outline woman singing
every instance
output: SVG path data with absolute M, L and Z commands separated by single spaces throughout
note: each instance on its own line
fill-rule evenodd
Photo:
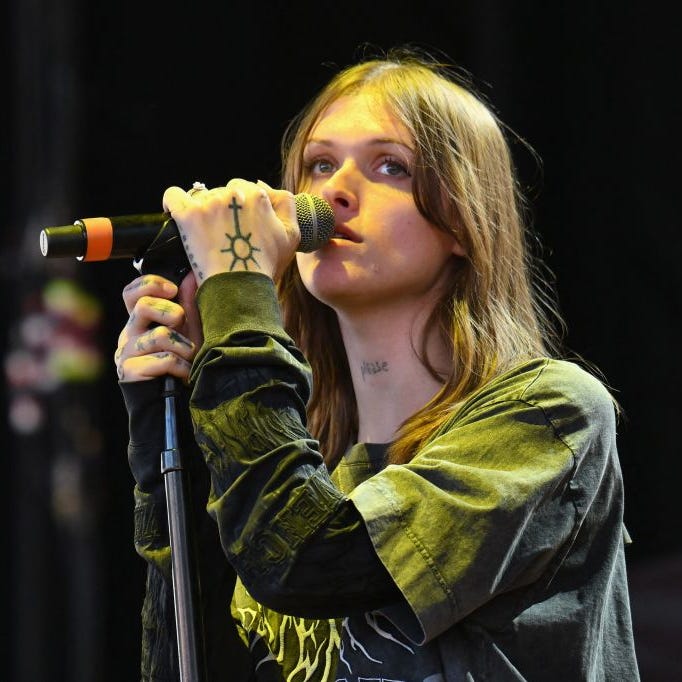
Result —
M 176 665 L 167 524 L 158 454 L 162 448 L 161 378 L 168 373 L 186 382 L 193 431 L 184 445 L 193 472 L 209 680 L 400 680 L 406 682 L 540 680 L 638 680 L 624 562 L 623 487 L 616 449 L 613 399 L 598 379 L 559 355 L 541 282 L 535 281 L 509 148 L 497 119 L 482 101 L 443 68 L 415 55 L 401 53 L 355 65 L 337 75 L 288 129 L 284 144 L 283 190 L 239 179 L 213 189 L 167 189 L 163 204 L 177 222 L 193 272 L 179 287 L 155 275 L 141 276 L 123 291 L 130 319 L 120 336 L 116 363 L 130 418 L 130 464 L 136 480 L 136 548 L 149 564 L 145 605 L 142 677 L 146 680 L 174 679 Z M 313 253 L 295 253 L 299 237 L 293 193 L 317 194 L 331 205 L 336 220 L 333 238 Z

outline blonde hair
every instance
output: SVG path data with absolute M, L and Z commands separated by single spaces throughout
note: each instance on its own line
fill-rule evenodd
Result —
M 522 360 L 556 353 L 559 344 L 548 319 L 558 315 L 544 280 L 533 283 L 534 262 L 527 249 L 521 197 L 515 177 L 510 151 L 496 116 L 471 90 L 459 83 L 443 67 L 413 54 L 390 54 L 385 58 L 366 61 L 340 72 L 290 125 L 283 140 L 283 186 L 295 192 L 304 181 L 303 148 L 315 124 L 329 105 L 340 97 L 370 90 L 408 129 L 414 141 L 413 195 L 420 214 L 439 229 L 456 236 L 467 252 L 454 269 L 448 288 L 431 313 L 430 328 L 438 330 L 451 353 L 451 370 L 444 377 L 429 362 L 424 342 L 419 350 L 422 363 L 443 385 L 430 402 L 404 422 L 388 454 L 393 463 L 408 462 L 465 397 Z M 348 365 L 335 312 L 305 290 L 294 263 L 280 282 L 280 293 L 286 327 L 312 365 L 315 386 L 308 410 L 310 432 L 319 439 L 328 464 L 332 467 L 357 436 L 358 417 Z

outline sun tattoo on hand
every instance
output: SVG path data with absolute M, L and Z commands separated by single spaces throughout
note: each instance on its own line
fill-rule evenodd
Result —
M 232 253 L 233 259 L 230 268 L 231 272 L 239 261 L 242 263 L 245 270 L 249 270 L 248 261 L 252 261 L 257 265 L 259 265 L 253 254 L 261 249 L 253 246 L 250 241 L 251 233 L 247 235 L 243 235 L 240 229 L 238 212 L 243 207 L 238 205 L 234 196 L 230 205 L 233 211 L 235 228 L 235 235 L 225 234 L 229 241 L 229 247 L 220 250 L 225 253 Z

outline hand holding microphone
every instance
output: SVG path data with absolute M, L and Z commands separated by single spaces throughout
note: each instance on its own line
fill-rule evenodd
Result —
M 185 262 L 177 226 L 170 213 L 115 216 L 78 219 L 73 225 L 44 228 L 40 234 L 40 247 L 43 256 L 50 258 L 71 257 L 88 262 L 122 258 L 153 260 L 158 264 L 176 256 L 178 251 Z M 306 252 L 317 250 L 330 238 L 334 230 L 334 215 L 330 206 L 319 197 L 307 194 L 298 194 L 293 197 L 300 241 L 296 250 Z M 247 264 L 254 267 L 248 255 L 258 255 L 247 248 L 249 243 L 253 246 L 253 236 L 250 242 L 233 234 L 230 241 L 224 232 L 223 257 L 227 262 L 229 247 L 233 247 L 235 259 L 226 264 L 228 270 L 234 265 L 233 269 Z M 251 191 L 265 191 L 278 206 L 289 201 L 290 194 L 269 188 L 263 183 L 256 185 L 243 181 L 232 181 L 241 183 Z M 210 196 L 215 191 L 186 193 L 175 187 L 170 193 L 170 201 L 189 203 L 191 198 L 198 200 L 200 195 Z M 250 234 L 242 228 L 244 218 L 243 207 L 235 209 L 240 220 L 240 235 Z M 291 215 L 287 215 L 288 226 L 279 227 L 292 234 Z M 262 228 L 256 225 L 258 235 Z M 227 186 L 216 191 L 224 192 Z M 212 202 L 214 208 L 220 202 Z
M 119 336 L 115 359 L 118 377 L 121 382 L 141 381 L 168 375 L 188 382 L 192 361 L 202 342 L 201 327 L 194 296 L 198 284 L 212 275 L 228 271 L 251 270 L 274 276 L 280 261 L 286 263 L 292 256 L 299 238 L 293 195 L 241 181 L 231 181 L 226 187 L 208 190 L 200 182 L 187 192 L 178 187 L 167 188 L 163 198 L 164 208 L 175 222 L 193 274 L 183 278 L 179 288 L 163 277 L 151 274 L 137 278 L 123 289 L 123 298 L 130 317 Z
M 218 273 L 242 270 L 260 272 L 276 279 L 292 258 L 301 241 L 294 195 L 286 191 L 273 189 L 261 181 L 256 184 L 235 178 L 225 186 L 209 190 L 197 185 L 188 193 L 177 187 L 167 189 L 163 198 L 164 209 L 172 215 L 177 224 L 188 259 L 199 285 L 207 278 Z
M 261 182 L 256 184 L 235 179 L 224 187 L 208 190 L 199 182 L 189 193 L 175 187 L 167 190 L 164 196 L 165 213 L 82 219 L 69 226 L 48 227 L 40 232 L 40 248 L 44 258 L 71 257 L 88 262 L 124 258 L 136 259 L 141 272 L 166 274 L 146 274 L 125 287 L 123 296 L 130 318 L 120 336 L 115 358 L 119 380 L 136 381 L 169 374 L 186 381 L 192 360 L 202 342 L 200 324 L 194 298 L 197 285 L 212 274 L 240 270 L 255 270 L 276 278 L 296 251 L 310 252 L 322 247 L 334 232 L 334 214 L 328 203 L 316 196 L 275 190 Z M 189 271 L 188 260 L 196 277 L 184 277 Z M 167 258 L 174 261 L 171 267 L 164 268 Z M 161 268 L 146 268 L 147 261 Z

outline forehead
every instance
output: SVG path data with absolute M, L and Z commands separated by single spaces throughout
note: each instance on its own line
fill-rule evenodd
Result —
M 382 138 L 393 139 L 409 145 L 412 137 L 402 123 L 393 113 L 382 98 L 375 93 L 363 91 L 356 94 L 343 96 L 335 100 L 323 111 L 310 132 L 309 139 L 320 140 L 326 140 L 334 137 L 373 138 Z

